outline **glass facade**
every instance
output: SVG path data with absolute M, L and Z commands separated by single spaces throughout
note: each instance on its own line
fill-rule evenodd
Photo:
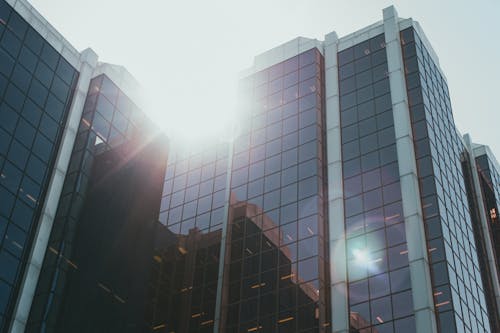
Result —
M 80 242 L 81 225 L 85 218 L 85 205 L 88 205 L 87 196 L 92 179 L 101 176 L 93 171 L 97 159 L 99 161 L 107 157 L 99 157 L 104 153 L 118 148 L 125 143 L 131 146 L 135 145 L 138 152 L 141 146 L 146 145 L 148 136 L 152 129 L 147 124 L 141 110 L 105 75 L 100 75 L 91 81 L 81 120 L 62 191 L 58 207 L 31 310 L 28 331 L 38 332 L 40 330 L 52 331 L 57 328 L 57 324 L 62 322 L 61 315 L 65 302 L 71 302 L 70 297 L 66 293 L 72 277 L 81 275 L 79 252 L 86 246 Z M 99 232 L 97 227 L 94 232 Z
M 476 157 L 476 165 L 480 180 L 480 185 L 484 200 L 484 207 L 492 236 L 492 240 L 494 244 L 495 252 L 497 260 L 497 267 L 500 267 L 500 216 L 499 212 L 500 202 L 500 171 L 495 167 L 495 163 L 491 161 L 488 155 L 484 154 Z
M 21 280 L 40 214 L 48 184 L 52 171 L 78 75 L 77 71 L 4 1 L 0 0 L 0 7 L 0 331 L 6 330 L 12 314 Z
M 255 67 L 269 60 L 269 66 L 239 81 L 243 107 L 238 134 L 232 142 L 205 143 L 187 147 L 168 142 L 112 79 L 115 73 L 101 74 L 91 79 L 59 201 L 25 330 L 29 332 L 154 332 L 163 333 L 332 332 L 332 306 L 342 306 L 331 296 L 331 282 L 337 287 L 334 295 L 347 302 L 349 333 L 415 333 L 422 320 L 415 316 L 413 301 L 422 290 L 412 290 L 406 228 L 399 170 L 407 163 L 405 153 L 396 151 L 396 135 L 403 124 L 395 124 L 388 69 L 389 58 L 382 29 L 385 23 L 337 40 L 329 34 L 322 48 L 319 40 L 297 39 L 259 57 Z M 484 208 L 500 266 L 500 171 L 491 156 L 467 152 L 466 145 L 455 128 L 446 81 L 416 30 L 409 28 L 400 32 L 404 69 L 436 319 L 438 332 L 497 332 L 500 326 L 479 213 Z M 9 330 L 21 282 L 68 115 L 79 73 L 4 1 L 0 0 L 0 333 Z M 334 137 L 339 126 L 341 139 L 328 141 L 335 163 L 342 163 L 342 188 L 328 188 L 326 113 L 337 114 L 341 116 L 328 127 Z M 344 229 L 347 283 L 344 290 L 344 262 L 329 250 L 329 220 Z M 343 219 L 329 215 L 328 192 L 343 192 Z M 475 186 L 471 168 L 477 168 L 480 184 Z M 485 202 L 477 203 L 476 188 L 480 189 Z M 337 104 L 327 111 L 326 95 Z M 328 87 L 326 78 L 338 76 L 338 81 Z M 294 55 L 276 62 L 276 58 L 293 51 Z M 93 73 L 107 70 L 98 64 Z M 338 54 L 326 51 L 340 46 Z M 365 31 L 371 37 L 361 42 Z
M 244 121 L 246 125 L 234 144 L 231 180 L 231 191 L 223 292 L 223 332 L 329 332 L 329 299 L 326 210 L 326 179 L 324 157 L 325 146 L 323 92 L 323 57 L 317 49 L 312 49 L 257 73 L 242 81 L 242 93 L 249 98 L 252 106 Z
M 345 223 L 347 250 L 348 286 L 350 318 L 350 327 L 353 332 L 415 332 L 415 327 L 409 271 L 408 254 L 403 216 L 392 106 L 387 69 L 387 59 L 385 47 L 385 36 L 381 34 L 371 39 L 344 50 L 338 53 L 343 170 Z
M 492 262 L 488 262 L 488 257 L 486 247 L 489 245 L 484 234 L 485 232 L 489 233 L 489 238 L 492 242 L 493 260 L 496 264 L 496 271 L 500 266 L 500 229 L 498 211 L 500 204 L 500 177 L 498 165 L 488 153 L 478 154 L 474 150 L 475 161 L 469 161 L 471 173 L 476 168 L 479 181 L 479 186 L 482 196 L 482 202 L 474 202 L 477 213 L 484 209 L 486 219 L 487 227 L 483 229 L 481 224 L 478 219 L 476 231 L 479 236 L 478 247 L 481 250 L 480 257 L 481 268 L 483 272 L 483 282 L 487 291 L 486 296 L 487 304 L 489 308 L 489 318 L 493 332 L 500 330 L 500 318 L 496 301 L 494 289 L 494 285 L 498 276 L 491 273 L 495 270 L 490 266 Z M 470 192 L 475 195 L 475 189 Z
M 433 292 L 439 332 L 491 332 L 474 231 L 467 197 L 466 186 L 462 165 L 465 148 L 454 124 L 447 84 L 416 32 L 410 28 L 401 32 L 401 37 L 408 95 L 418 173 L 423 215 L 427 238 L 427 247 L 429 254 Z
M 170 155 L 164 179 L 160 213 L 159 218 L 161 232 L 155 244 L 155 254 L 156 266 L 154 274 L 155 280 L 154 292 L 153 327 L 155 332 L 213 332 L 214 326 L 223 224 L 225 220 L 227 177 L 229 148 L 226 143 L 207 145 Z
M 500 329 L 500 319 L 498 313 L 498 308 L 495 295 L 495 279 L 499 278 L 495 275 L 496 267 L 491 266 L 489 251 L 488 247 L 495 244 L 491 244 L 489 240 L 494 240 L 494 234 L 488 224 L 484 227 L 481 215 L 481 210 L 486 209 L 488 200 L 482 200 L 486 197 L 484 192 L 481 199 L 481 193 L 477 193 L 477 188 L 481 192 L 482 184 L 483 180 L 481 180 L 482 175 L 478 165 L 474 163 L 474 159 L 471 160 L 471 155 L 476 155 L 473 148 L 472 154 L 465 154 L 462 163 L 464 176 L 474 232 L 475 232 L 477 249 L 478 253 L 479 266 L 481 270 L 486 302 L 491 329 L 495 332 Z M 475 185 L 474 173 L 479 176 L 479 182 Z M 496 258 L 492 261 L 496 263 Z

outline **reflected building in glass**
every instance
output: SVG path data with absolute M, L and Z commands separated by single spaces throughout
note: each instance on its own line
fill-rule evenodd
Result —
M 226 262 L 223 286 L 223 298 L 228 297 L 222 309 L 227 318 L 221 318 L 221 326 L 225 332 L 256 331 L 273 332 L 326 331 L 330 324 L 327 237 L 327 183 L 325 166 L 326 152 L 325 136 L 324 57 L 317 48 L 312 48 L 262 70 L 242 80 L 241 94 L 249 98 L 241 132 L 234 142 L 232 158 L 229 208 L 225 258 Z
M 162 135 L 141 110 L 136 81 L 120 66 L 100 63 L 91 49 L 79 53 L 24 0 L 0 0 L 0 332 L 156 332 L 160 333 L 251 332 L 331 332 L 335 333 L 436 332 L 499 332 L 500 291 L 498 273 L 500 250 L 500 166 L 487 146 L 473 143 L 468 135 L 462 136 L 455 127 L 447 85 L 436 55 L 417 21 L 399 18 L 393 6 L 383 10 L 383 20 L 339 39 L 335 31 L 326 35 L 323 41 L 299 37 L 257 56 L 240 81 L 240 117 L 233 139 L 187 147 Z

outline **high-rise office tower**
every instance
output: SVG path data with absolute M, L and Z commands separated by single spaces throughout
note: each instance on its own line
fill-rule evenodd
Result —
M 263 216 L 273 220 L 282 248 L 294 254 L 291 266 L 296 285 L 311 280 L 319 296 L 313 302 L 315 317 L 305 315 L 308 302 L 298 300 L 298 294 L 292 292 L 293 302 L 286 304 L 286 288 L 279 285 L 287 275 L 277 264 L 277 286 L 266 288 L 268 272 L 262 266 L 253 271 L 258 291 L 247 297 L 243 294 L 250 286 L 242 284 L 241 294 L 233 299 L 236 308 L 227 323 L 234 326 L 234 331 L 263 331 L 404 332 L 436 332 L 498 331 L 498 279 L 489 235 L 495 227 L 494 222 L 484 220 L 481 194 L 468 198 L 468 186 L 476 169 L 469 159 L 476 158 L 478 148 L 468 145 L 455 128 L 446 81 L 439 67 L 438 59 L 417 22 L 398 18 L 394 8 L 386 8 L 383 21 L 339 39 L 335 33 L 328 34 L 323 42 L 299 38 L 258 56 L 248 78 L 243 80 L 244 95 L 250 96 L 248 129 L 234 142 L 231 189 L 238 202 L 261 207 Z M 492 192 L 498 181 L 492 176 L 486 191 L 483 180 L 482 191 Z M 491 198 L 485 208 L 495 216 Z M 260 178 L 271 187 L 262 187 L 255 179 Z M 312 220 L 315 227 L 309 234 L 305 232 Z M 292 207 L 293 218 L 288 221 L 288 207 Z M 268 298 L 275 299 L 276 308 L 271 308 Z M 244 253 L 243 263 L 252 254 Z M 270 257 L 261 255 L 261 264 Z M 299 246 L 307 240 L 307 247 Z
M 79 53 L 25 1 L 2 1 L 0 5 L 0 291 L 0 331 L 23 332 L 32 308 L 30 331 L 53 330 L 54 312 L 65 306 L 68 311 L 78 312 L 80 308 L 62 302 L 63 295 L 73 293 L 65 282 L 88 277 L 72 277 L 84 259 L 77 264 L 70 259 L 82 254 L 78 245 L 85 241 L 95 251 L 107 251 L 100 248 L 112 226 L 102 227 L 104 220 L 126 221 L 129 230 L 122 229 L 120 241 L 139 233 L 132 232 L 134 221 L 157 218 L 147 217 L 155 200 L 146 200 L 155 195 L 161 179 L 151 182 L 162 168 L 154 159 L 166 155 L 166 149 L 154 150 L 160 142 L 154 138 L 157 134 L 137 106 L 137 83 L 123 67 L 98 62 L 96 53 L 89 49 Z M 130 202 L 133 194 L 142 195 L 145 202 L 139 207 Z M 106 211 L 107 201 L 124 206 L 113 205 L 114 210 Z M 126 264 L 135 263 L 132 254 Z M 68 322 L 73 318 L 67 313 Z M 94 227 L 101 227 L 98 233 Z
M 500 206 L 500 166 L 495 157 L 487 146 L 475 144 L 473 144 L 471 148 L 471 153 L 477 167 L 479 181 L 476 181 L 475 184 L 479 184 L 479 188 L 481 192 L 487 222 L 490 227 L 493 240 L 495 255 L 497 259 L 497 267 L 500 267 L 500 239 L 500 218 L 498 210 Z
M 499 332 L 500 291 L 498 273 L 500 167 L 487 146 L 473 144 L 469 136 L 462 137 L 455 128 L 447 85 L 436 56 L 417 21 L 399 18 L 393 7 L 385 8 L 381 21 L 341 38 L 330 32 L 323 41 L 299 37 L 256 57 L 253 66 L 241 76 L 241 116 L 234 139 L 187 148 L 159 134 L 139 109 L 134 80 L 122 67 L 99 63 L 91 49 L 78 54 L 25 0 L 0 1 L 0 196 L 0 331 L 9 332 Z

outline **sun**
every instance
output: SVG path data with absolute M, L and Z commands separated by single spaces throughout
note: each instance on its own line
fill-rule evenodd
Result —
M 146 113 L 160 129 L 165 132 L 170 141 L 178 145 L 183 144 L 190 146 L 200 144 L 206 144 L 212 141 L 216 142 L 232 140 L 237 120 L 238 111 L 237 100 L 237 79 L 226 75 L 216 80 L 209 81 L 200 79 L 195 82 L 183 81 L 181 85 L 173 87 L 170 83 L 158 82 L 156 91 L 145 98 L 147 108 Z

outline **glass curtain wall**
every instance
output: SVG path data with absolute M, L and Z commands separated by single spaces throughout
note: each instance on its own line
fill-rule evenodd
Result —
M 328 283 L 326 206 L 325 141 L 324 125 L 323 78 L 324 66 L 323 57 L 317 49 L 313 49 L 256 73 L 242 81 L 242 93 L 250 102 L 241 134 L 235 141 L 232 165 L 230 203 L 223 292 L 223 332 L 329 332 Z
M 55 160 L 78 76 L 78 72 L 40 35 L 4 1 L 0 0 L 0 268 L 0 331 L 7 329 L 6 325 L 10 320 L 31 246 Z
M 382 34 L 338 53 L 342 148 L 344 191 L 345 225 L 347 244 L 348 291 L 350 316 L 350 327 L 353 332 L 415 332 L 415 320 L 413 315 L 412 294 L 409 272 L 408 251 L 405 234 L 399 178 L 398 158 L 396 150 L 393 114 L 389 83 L 385 45 L 385 38 Z
M 435 308 L 437 315 L 438 331 L 443 332 L 491 332 L 475 239 L 467 196 L 464 176 L 462 168 L 462 158 L 465 148 L 454 124 L 447 83 L 418 35 L 412 27 L 401 32 L 401 38 L 415 151 L 416 156 L 423 215 L 427 238 Z
M 141 129 L 146 133 L 151 133 L 152 127 L 147 127 L 141 110 L 105 75 L 101 75 L 91 80 L 89 90 L 72 153 L 54 222 L 29 318 L 28 331 L 37 331 L 43 328 L 49 331 L 56 329 L 63 301 L 68 275 L 77 274 L 79 264 L 73 257 L 78 250 L 75 246 L 75 240 L 78 235 L 78 226 L 87 195 L 89 182 L 96 157 L 129 141 L 142 142 L 139 138 L 150 134 L 140 135 Z M 148 139 L 142 139 L 143 146 Z
M 153 324 L 154 332 L 213 332 L 214 326 L 218 277 L 222 236 L 222 225 L 225 220 L 226 190 L 229 147 L 226 143 L 202 145 L 192 149 L 181 149 L 170 155 L 164 179 L 158 230 L 155 243 L 155 266 L 153 276 L 153 295 L 154 299 L 153 316 Z

